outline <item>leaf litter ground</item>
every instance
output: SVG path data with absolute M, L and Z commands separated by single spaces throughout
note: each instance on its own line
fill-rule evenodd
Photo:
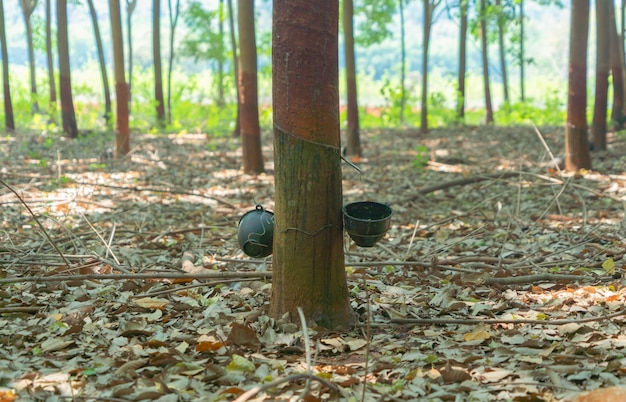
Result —
M 103 137 L 91 136 L 70 142 L 25 134 L 2 139 L 0 262 L 0 401 L 15 400 L 302 400 L 567 401 L 582 390 L 626 384 L 625 286 L 624 201 L 626 197 L 626 141 L 613 135 L 609 151 L 594 154 L 594 170 L 573 175 L 559 172 L 546 148 L 557 154 L 562 148 L 562 129 L 505 128 L 434 130 L 426 136 L 409 129 L 363 132 L 364 158 L 351 160 L 362 169 L 362 174 L 344 163 L 344 201 L 373 200 L 390 204 L 395 212 L 388 235 L 373 248 L 359 248 L 345 236 L 346 262 L 352 305 L 361 323 L 353 331 L 328 333 L 266 316 L 271 284 L 271 258 L 256 260 L 245 257 L 236 243 L 236 226 L 241 215 L 258 204 L 273 210 L 273 191 L 271 134 L 264 134 L 267 175 L 242 175 L 239 140 L 188 134 L 165 136 L 135 135 L 133 152 L 124 160 L 110 160 Z

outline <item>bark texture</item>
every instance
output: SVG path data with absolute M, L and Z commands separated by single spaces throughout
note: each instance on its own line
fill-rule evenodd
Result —
M 115 148 L 114 150 L 115 156 L 126 155 L 130 150 L 129 110 L 128 87 L 125 81 L 125 73 L 124 54 L 122 30 L 122 25 L 119 0 L 109 0 L 110 10 L 111 25 L 113 44 L 114 68 L 116 95 L 116 127 Z
M 275 218 L 272 292 L 270 314 L 277 318 L 287 313 L 297 322 L 297 308 L 301 307 L 308 320 L 324 328 L 345 328 L 354 324 L 355 317 L 350 305 L 345 273 L 341 211 L 342 203 L 338 94 L 338 0 L 312 2 L 308 0 L 275 0 L 274 5 L 273 50 L 274 145 L 276 214 Z
M 606 150 L 607 112 L 609 63 L 609 10 L 608 1 L 596 1 L 596 73 L 595 94 L 594 111 L 592 123 L 592 130 L 594 150 Z
M 233 71 L 235 80 L 238 80 L 239 75 L 238 58 L 238 48 L 236 36 L 235 32 L 234 13 L 233 7 L 232 0 L 227 1 L 228 8 L 229 24 L 230 34 L 230 38 L 232 53 Z M 236 98 L 237 104 L 235 124 L 232 134 L 233 137 L 240 137 L 240 113 L 239 109 L 240 99 L 239 86 L 235 84 L 236 90 Z
M 519 54 L 520 78 L 520 99 L 523 103 L 525 100 L 525 53 L 524 48 L 525 40 L 524 21 L 525 17 L 524 12 L 524 0 L 520 0 L 519 6 L 520 10 L 519 22 L 520 28 Z
M 51 18 L 51 0 L 46 0 L 45 12 L 46 18 L 45 25 L 46 37 L 45 41 L 46 45 L 47 62 L 49 94 L 49 113 L 52 121 L 56 121 L 57 103 L 56 85 L 54 73 L 54 67 L 52 49 L 52 41 Z
M 503 14 L 501 0 L 496 0 L 496 5 L 499 9 L 498 14 L 498 42 L 500 61 L 500 66 L 502 78 L 503 94 L 504 101 L 507 106 L 510 104 L 510 100 L 509 96 L 506 58 L 505 41 L 504 39 L 505 35 L 505 27 L 504 25 L 506 17 Z
M 487 33 L 486 12 L 486 0 L 480 0 L 480 29 L 481 49 L 483 69 L 483 80 L 484 84 L 485 106 L 486 112 L 485 123 L 488 124 L 493 123 L 493 111 L 491 97 L 489 72 L 488 49 Z
M 457 116 L 461 123 L 464 121 L 465 115 L 465 87 L 466 65 L 467 32 L 468 19 L 467 14 L 468 8 L 467 1 L 462 0 L 460 4 L 460 21 L 459 44 L 459 59 L 458 82 L 457 107 Z
M 7 47 L 7 43 L 5 27 L 5 21 L 3 0 L 0 0 L 0 40 L 2 61 L 3 77 L 3 87 L 5 122 L 5 127 L 7 131 L 11 131 L 15 130 L 14 119 L 9 79 L 9 61 Z
M 161 46 L 160 33 L 160 0 L 153 0 L 153 34 L 152 38 L 154 71 L 154 82 L 156 107 L 157 121 L 159 126 L 163 127 L 165 123 L 165 110 L 163 89 L 162 74 Z
M 127 83 L 128 91 L 128 104 L 129 116 L 132 111 L 132 88 L 133 66 L 133 58 L 132 25 L 132 15 L 135 9 L 138 0 L 126 0 L 126 26 L 128 47 L 128 85 Z
M 565 135 L 565 168 L 569 171 L 576 171 L 580 169 L 591 169 L 591 164 L 586 116 L 587 98 L 586 88 L 587 82 L 586 74 L 587 70 L 587 41 L 589 25 L 589 0 L 577 0 L 572 2 L 570 32 L 569 68 L 567 121 Z
M 347 142 L 346 155 L 362 156 L 360 140 L 359 114 L 357 92 L 356 69 L 354 42 L 353 12 L 353 0 L 343 0 L 343 19 L 344 45 L 346 69 L 347 119 Z
M 245 173 L 258 174 L 264 172 L 258 109 L 257 62 L 254 15 L 254 0 L 238 0 L 238 19 L 240 51 L 239 87 L 240 99 L 240 126 L 242 143 L 243 163 L 243 169 Z
M 615 129 L 621 129 L 624 125 L 624 107 L 626 106 L 624 102 L 625 65 L 622 35 L 618 35 L 615 8 L 612 2 L 608 2 L 609 8 L 609 40 L 610 44 L 609 55 L 609 62 L 612 79 L 613 97 L 613 102 L 611 116 Z
M 57 43 L 59 58 L 59 73 L 61 108 L 63 130 L 67 137 L 74 138 L 78 137 L 78 132 L 73 101 L 71 81 L 71 75 L 69 55 L 68 33 L 67 14 L 67 0 L 57 0 Z
M 104 95 L 105 105 L 105 111 L 104 116 L 108 126 L 111 122 L 112 116 L 112 107 L 110 89 L 108 77 L 104 55 L 104 51 L 99 27 L 97 14 L 92 0 L 87 0 L 94 31 L 95 39 L 97 50 Z
M 428 132 L 428 56 L 430 40 L 430 37 L 434 7 L 430 0 L 423 0 L 423 42 L 422 65 L 422 81 L 421 102 L 420 125 L 420 131 L 423 135 Z
M 37 97 L 36 72 L 36 66 L 34 53 L 33 34 L 31 20 L 32 13 L 37 5 L 37 0 L 20 0 L 20 4 L 22 9 L 25 23 L 28 50 L 29 68 L 31 91 L 31 112 L 34 114 L 39 112 L 39 107 Z

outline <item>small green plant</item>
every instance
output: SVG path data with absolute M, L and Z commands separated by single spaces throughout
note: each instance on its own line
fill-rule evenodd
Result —
M 45 149 L 49 150 L 52 148 L 54 141 L 54 139 L 50 136 L 48 136 L 43 142 L 43 144 L 42 144 Z
M 403 93 L 401 85 L 398 83 L 393 82 L 388 78 L 386 78 L 379 92 L 383 97 L 387 106 L 380 114 L 381 126 L 392 127 L 397 126 L 400 122 L 400 112 L 402 105 L 402 97 Z M 414 124 L 418 123 L 409 121 L 411 117 L 412 113 L 410 113 L 411 107 L 417 100 L 413 95 L 412 97 L 409 90 L 405 88 L 404 95 L 404 123 L 409 124 Z
M 450 126 L 458 123 L 458 119 L 456 111 L 452 105 L 448 106 L 448 102 L 443 92 L 430 92 L 428 99 L 428 125 L 430 128 Z
M 419 145 L 416 149 L 416 154 L 413 161 L 413 165 L 420 174 L 424 169 L 424 167 L 428 165 L 429 157 L 429 151 L 425 145 Z
M 106 163 L 90 163 L 89 168 L 92 170 L 102 170 L 106 168 Z

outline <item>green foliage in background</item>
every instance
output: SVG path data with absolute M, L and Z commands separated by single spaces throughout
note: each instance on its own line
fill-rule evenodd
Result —
M 354 17 L 356 28 L 355 42 L 361 46 L 367 47 L 381 42 L 392 35 L 392 33 L 389 27 L 396 12 L 397 0 L 361 0 L 354 3 Z
M 225 87 L 229 90 L 226 96 L 226 105 L 221 107 L 216 104 L 213 86 L 214 74 L 209 71 L 193 74 L 174 71 L 173 81 L 175 90 L 172 94 L 172 124 L 162 128 L 158 127 L 156 120 L 152 69 L 137 67 L 134 73 L 131 124 L 133 133 L 172 133 L 185 132 L 206 133 L 212 136 L 231 135 L 235 125 L 236 107 L 234 93 L 234 80 L 231 73 L 225 76 Z M 566 115 L 564 89 L 550 86 L 541 97 L 501 107 L 495 113 L 496 125 L 523 125 L 532 123 L 539 126 L 564 124 Z M 400 88 L 397 80 L 386 78 L 381 82 L 374 81 L 370 75 L 361 74 L 358 81 L 363 83 L 363 93 L 369 100 L 367 106 L 360 107 L 360 125 L 362 129 L 399 128 Z M 100 79 L 96 68 L 88 71 L 75 71 L 73 78 L 73 92 L 77 121 L 80 132 L 112 132 L 105 124 L 103 98 L 99 85 Z M 16 124 L 19 130 L 31 130 L 61 135 L 60 122 L 60 112 L 52 118 L 46 114 L 30 115 L 30 92 L 27 86 L 27 69 L 12 69 L 12 76 L 17 78 L 11 88 Z M 432 75 L 436 78 L 434 88 L 444 88 L 445 92 L 434 89 L 429 95 L 429 128 L 457 126 L 459 123 L 456 116 L 453 86 L 444 80 L 438 81 L 437 74 Z M 271 71 L 259 73 L 260 124 L 265 131 L 272 129 L 271 88 Z M 404 126 L 419 126 L 419 99 L 416 88 L 409 91 Z M 465 115 L 465 125 L 481 125 L 484 121 L 484 110 L 479 107 L 467 107 Z M 38 87 L 41 88 L 38 100 L 43 110 L 48 110 L 47 87 L 47 76 L 42 70 L 38 75 Z M 344 109 L 340 117 L 343 126 L 347 120 Z M 0 112 L 0 124 L 4 124 L 4 115 Z M 375 94 L 377 99 L 370 101 Z M 477 95 L 469 94 L 473 99 Z

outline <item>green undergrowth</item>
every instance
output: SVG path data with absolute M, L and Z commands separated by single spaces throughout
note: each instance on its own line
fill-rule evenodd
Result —
M 215 101 L 215 92 L 207 83 L 211 80 L 201 74 L 191 75 L 175 75 L 171 104 L 171 119 L 162 124 L 157 122 L 152 73 L 141 71 L 134 75 L 130 123 L 132 131 L 151 134 L 188 132 L 197 133 L 207 133 L 215 137 L 230 135 L 235 128 L 236 108 L 232 83 L 227 86 L 225 96 L 225 105 L 219 106 Z M 360 128 L 367 129 L 413 127 L 420 127 L 420 99 L 411 90 L 404 93 L 405 105 L 402 109 L 402 94 L 397 84 L 387 82 L 380 85 L 377 106 L 363 106 L 359 108 Z M 556 89 L 541 94 L 539 98 L 529 98 L 525 101 L 499 105 L 494 113 L 495 126 L 509 126 L 535 124 L 539 126 L 552 125 L 563 125 L 566 120 L 564 95 Z M 39 113 L 32 114 L 29 89 L 25 84 L 28 80 L 16 80 L 11 87 L 14 116 L 17 129 L 53 132 L 60 131 L 61 119 L 59 110 L 50 112 L 47 93 L 41 89 L 48 87 L 45 79 L 40 79 L 38 100 Z M 104 107 L 98 77 L 94 76 L 91 80 L 82 79 L 73 84 L 73 99 L 79 131 L 113 131 L 112 124 L 107 125 Z M 456 101 L 449 91 L 442 92 L 433 90 L 428 98 L 428 128 L 455 127 L 461 125 L 475 126 L 485 124 L 485 108 L 467 106 L 463 120 L 458 118 L 455 108 Z M 265 78 L 260 84 L 259 116 L 262 129 L 267 130 L 272 128 L 272 111 Z M 342 127 L 346 125 L 346 109 L 342 106 L 340 116 Z M 0 127 L 4 127 L 4 112 L 0 111 Z M 113 93 L 112 115 L 116 113 Z

